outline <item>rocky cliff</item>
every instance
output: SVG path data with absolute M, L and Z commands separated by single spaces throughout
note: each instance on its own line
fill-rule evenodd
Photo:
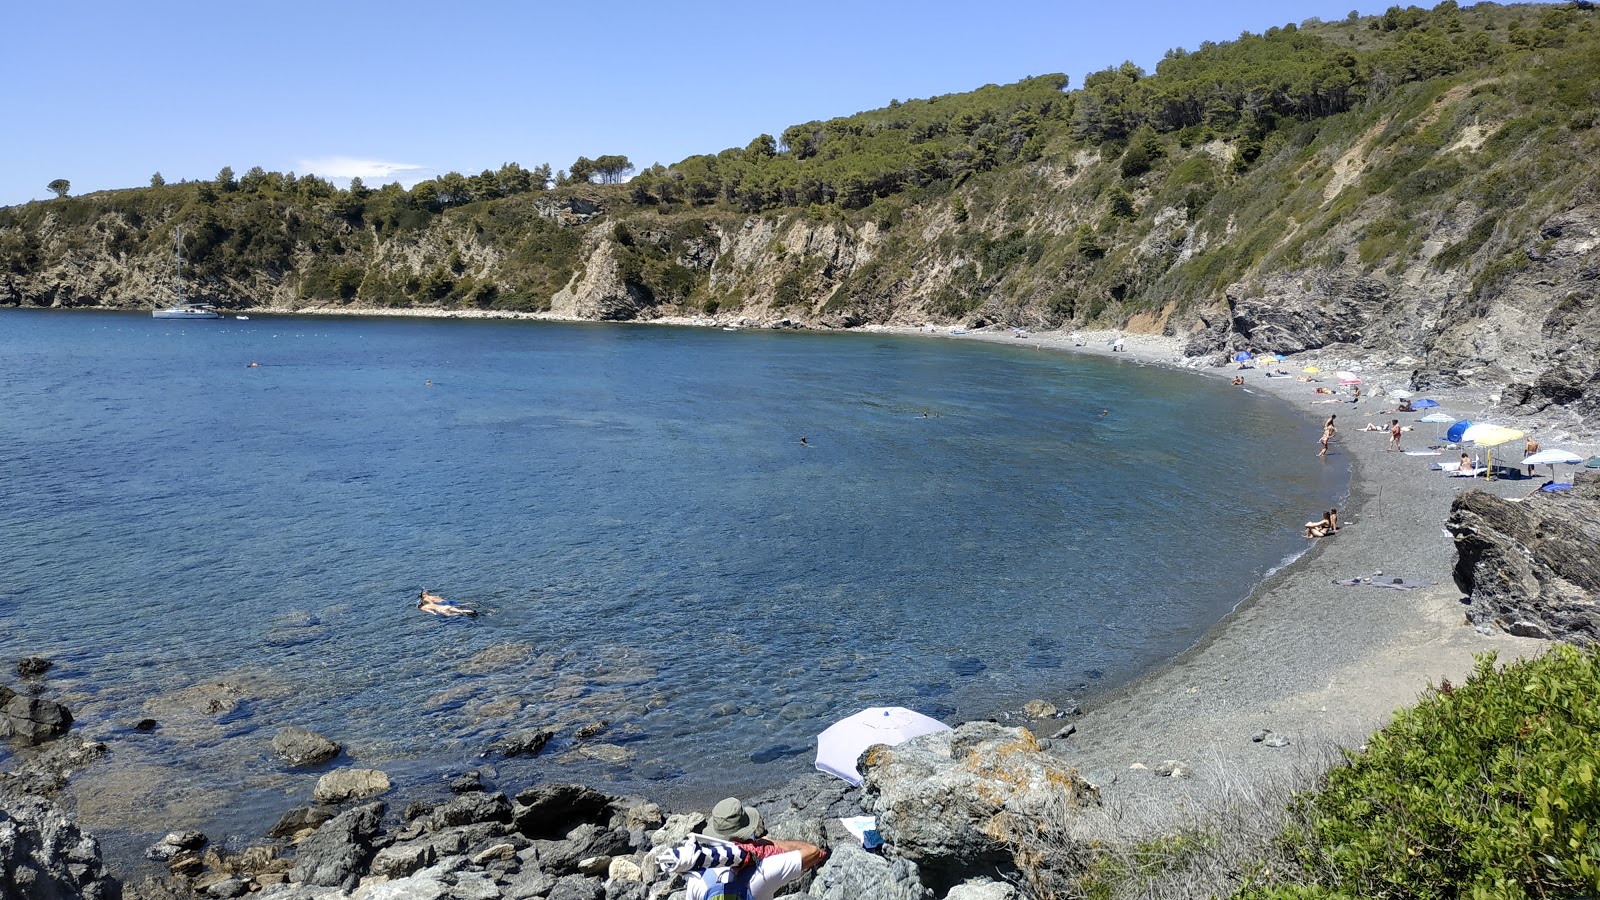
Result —
M 1559 640 L 1585 645 L 1600 641 L 1600 479 L 1580 479 L 1572 492 L 1534 495 L 1514 503 L 1482 491 L 1467 491 L 1454 502 L 1446 528 L 1455 538 L 1458 555 L 1455 571 L 1456 584 L 1469 596 L 1468 619 L 1479 628 L 1497 628 L 1518 635 Z
M 1594 94 L 1600 27 L 1591 7 L 1443 5 L 1432 11 L 1394 9 L 1382 17 L 1276 28 L 1193 54 L 1176 52 L 1150 75 L 1130 65 L 1093 75 L 1075 92 L 1057 75 L 797 126 L 739 149 L 647 170 L 630 185 L 571 184 L 512 195 L 494 190 L 488 173 L 450 188 L 342 192 L 316 179 L 261 173 L 245 179 L 151 187 L 0 209 L 0 305 L 143 307 L 173 294 L 172 226 L 182 224 L 187 295 L 236 309 L 443 307 L 534 312 L 619 322 L 677 316 L 816 326 L 984 322 L 1032 327 L 1115 327 L 1182 337 L 1196 356 L 1252 347 L 1286 352 L 1340 345 L 1414 370 L 1413 386 L 1480 385 L 1507 414 L 1540 414 L 1550 422 L 1600 424 L 1600 98 Z M 1335 96 L 1317 87 L 1325 78 L 1344 85 Z

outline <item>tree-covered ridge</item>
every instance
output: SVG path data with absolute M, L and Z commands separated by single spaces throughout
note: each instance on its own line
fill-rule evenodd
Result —
M 649 168 L 620 184 L 632 163 L 622 156 L 579 157 L 566 172 L 512 163 L 471 176 L 453 172 L 411 187 L 350 185 L 345 191 L 316 176 L 225 169 L 213 180 L 110 192 L 0 209 L 0 290 L 73 254 L 156 267 L 176 222 L 184 225 L 189 292 L 221 300 L 269 293 L 280 302 L 455 306 L 543 310 L 599 244 L 609 244 L 630 292 L 657 303 L 702 310 L 759 304 L 809 317 L 837 313 L 870 320 L 910 297 L 932 316 L 963 317 L 983 307 L 1032 325 L 1117 319 L 1154 307 L 1214 302 L 1231 283 L 1276 272 L 1357 264 L 1369 271 L 1412 264 L 1427 240 L 1448 245 L 1431 258 L 1436 269 L 1462 269 L 1485 288 L 1527 262 L 1515 252 L 1519 231 L 1578 194 L 1593 163 L 1600 76 L 1600 17 L 1574 4 L 1458 7 L 1449 0 L 1430 10 L 1395 6 L 1382 16 L 1284 26 L 1191 51 L 1175 49 L 1150 74 L 1129 63 L 1090 75 L 1078 91 L 1056 74 L 796 125 L 738 147 Z M 760 211 L 777 221 L 823 223 L 874 243 L 860 259 L 826 259 L 771 244 L 759 277 L 746 256 L 738 271 L 717 269 L 719 249 L 741 217 Z M 596 213 L 628 227 L 587 228 Z
M 970 93 L 893 103 L 884 109 L 786 127 L 778 140 L 763 133 L 744 148 L 692 157 L 670 167 L 652 166 L 633 180 L 632 200 L 640 204 L 684 202 L 697 205 L 723 204 L 745 211 L 818 204 L 857 209 L 907 189 L 966 177 L 1016 160 L 1037 158 L 1044 148 L 1037 136 L 1050 133 L 1071 114 L 1071 97 L 1063 93 L 1067 79 L 1062 75 L 1047 75 L 1004 86 L 990 85 Z

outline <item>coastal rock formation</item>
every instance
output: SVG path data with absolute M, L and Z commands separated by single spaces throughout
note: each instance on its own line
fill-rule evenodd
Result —
M 1482 491 L 1465 492 L 1454 501 L 1446 527 L 1455 539 L 1458 555 L 1454 576 L 1458 587 L 1470 597 L 1467 618 L 1480 629 L 1496 628 L 1519 635 L 1587 644 L 1600 640 L 1600 481 L 1590 480 L 1563 494 L 1539 494 L 1522 502 L 1509 502 Z
M 389 790 L 390 781 L 386 773 L 378 770 L 347 768 L 327 773 L 319 779 L 314 790 L 314 798 L 321 804 L 336 804 L 355 799 L 365 799 L 379 795 Z
M 380 833 L 385 804 L 376 802 L 348 810 L 325 823 L 297 847 L 296 862 L 290 873 L 290 880 L 314 886 L 339 887 L 352 891 L 359 882 L 359 875 L 373 855 L 372 841 Z
M 9 738 L 22 744 L 31 746 L 41 744 L 65 734 L 74 722 L 69 710 L 61 704 L 46 699 L 19 694 L 9 688 L 0 685 L 0 738 Z
M 73 897 L 88 900 L 118 900 L 121 888 L 105 873 L 98 841 L 83 832 L 55 805 L 41 798 L 24 796 L 0 796 L 0 897 L 33 900 L 68 900 Z
M 291 766 L 298 767 L 314 766 L 335 758 L 342 750 L 339 744 L 306 729 L 291 725 L 281 730 L 271 741 L 274 754 Z
M 946 887 L 970 877 L 1025 870 L 1035 862 L 1018 857 L 1019 843 L 1037 821 L 1071 814 L 1073 809 L 1099 804 L 1098 791 L 1069 766 L 1043 751 L 1029 730 L 975 721 L 952 730 L 923 736 L 894 747 L 878 745 L 863 753 L 863 804 L 877 816 L 879 831 L 896 855 L 915 862 L 932 885 Z

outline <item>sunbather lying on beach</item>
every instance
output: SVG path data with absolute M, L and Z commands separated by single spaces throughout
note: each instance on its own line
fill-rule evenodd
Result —
M 423 589 L 419 594 L 418 609 L 437 615 L 446 616 L 462 616 L 475 617 L 478 613 L 474 610 L 457 606 L 441 596 L 427 591 Z

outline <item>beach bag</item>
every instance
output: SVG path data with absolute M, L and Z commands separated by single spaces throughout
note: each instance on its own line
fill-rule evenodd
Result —
M 753 866 L 741 870 L 719 869 L 704 870 L 700 875 L 706 888 L 701 900 L 752 900 L 750 880 L 757 868 Z

